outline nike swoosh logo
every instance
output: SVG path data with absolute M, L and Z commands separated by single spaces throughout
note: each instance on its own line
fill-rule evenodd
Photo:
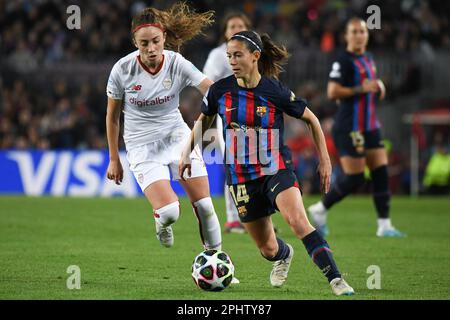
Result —
M 275 188 L 281 183 L 277 183 L 272 189 L 271 187 L 271 191 L 274 192 Z
M 235 109 L 238 109 L 236 107 L 234 108 L 226 108 L 226 112 L 229 112 Z

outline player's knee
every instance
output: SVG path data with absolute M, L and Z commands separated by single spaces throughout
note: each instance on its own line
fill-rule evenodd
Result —
M 308 220 L 306 216 L 306 214 L 302 214 L 301 211 L 296 211 L 295 214 L 290 215 L 286 220 L 289 225 L 295 234 L 298 238 L 302 238 L 307 234 L 311 232 L 312 228 L 312 226 Z
M 158 219 L 159 223 L 164 226 L 167 226 L 172 224 L 178 220 L 180 213 L 180 206 L 179 201 L 176 201 L 158 209 L 154 210 L 154 215 L 155 219 Z
M 282 213 L 286 221 L 290 227 L 294 227 L 294 228 L 306 223 L 307 222 L 306 215 L 306 214 L 300 205 L 294 203 L 284 208 L 283 209 Z

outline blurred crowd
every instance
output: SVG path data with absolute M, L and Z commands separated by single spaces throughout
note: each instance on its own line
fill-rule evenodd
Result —
M 290 48 L 315 48 L 324 52 L 330 52 L 343 45 L 342 28 L 347 19 L 355 15 L 369 17 L 366 8 L 374 4 L 380 6 L 382 28 L 373 33 L 371 47 L 380 49 L 387 48 L 402 51 L 414 50 L 422 46 L 450 48 L 449 2 L 434 0 L 391 0 L 379 1 L 357 0 L 257 0 L 229 0 L 225 1 L 207 0 L 189 1 L 196 10 L 215 10 L 219 21 L 221 14 L 230 10 L 241 10 L 250 17 L 256 30 L 269 33 L 274 39 Z M 10 61 L 19 69 L 37 68 L 41 65 L 61 61 L 71 62 L 75 60 L 96 61 L 119 57 L 130 51 L 130 32 L 131 16 L 149 5 L 164 9 L 172 4 L 174 0 L 144 1 L 123 0 L 119 1 L 97 1 L 77 0 L 67 1 L 45 0 L 22 0 L 12 1 L 0 0 L 0 55 Z M 81 12 L 81 28 L 75 31 L 67 29 L 66 24 L 69 15 L 66 11 L 69 5 L 78 5 Z M 205 49 L 214 47 L 220 37 L 219 25 L 210 28 L 202 41 Z
M 170 0 L 140 1 L 125 0 L 113 1 L 0 0 L 0 149 L 107 148 L 105 135 L 106 81 L 111 67 L 116 60 L 135 49 L 130 40 L 131 17 L 148 5 L 163 9 L 175 2 Z M 347 19 L 353 16 L 368 17 L 365 9 L 373 3 L 381 8 L 382 28 L 371 34 L 370 49 L 386 52 L 408 52 L 418 50 L 430 52 L 436 49 L 450 50 L 450 28 L 449 23 L 450 1 L 399 0 L 376 1 L 356 0 L 282 0 L 278 1 L 234 0 L 221 1 L 213 0 L 187 1 L 198 11 L 215 10 L 217 22 L 230 9 L 243 11 L 250 17 L 256 30 L 269 33 L 276 42 L 286 45 L 292 53 L 306 49 L 330 55 L 343 46 L 343 27 Z M 295 165 L 307 191 L 318 191 L 315 169 L 317 159 L 308 133 L 303 125 L 289 122 L 287 139 L 293 151 Z M 324 88 L 314 81 L 310 81 L 293 88 L 298 96 L 307 98 L 311 107 L 321 120 L 325 132 L 330 153 L 337 165 L 337 155 L 330 134 L 336 105 L 326 99 Z M 182 53 L 201 69 L 210 50 L 221 42 L 220 23 L 205 31 L 205 35 L 185 44 Z M 191 126 L 199 113 L 201 96 L 193 89 L 183 92 L 180 108 L 187 123 Z M 65 11 L 69 5 L 79 5 L 81 12 L 81 29 L 69 30 L 65 24 L 70 14 Z M 87 71 L 83 78 L 73 76 L 81 62 L 88 65 L 90 69 L 97 64 L 104 67 Z M 401 163 L 406 160 L 394 150 L 392 154 L 393 160 Z M 417 79 L 413 73 L 410 78 Z

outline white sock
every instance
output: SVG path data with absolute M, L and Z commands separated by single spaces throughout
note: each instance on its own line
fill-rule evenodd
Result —
M 327 210 L 324 205 L 322 201 L 319 201 L 317 204 L 317 205 L 321 212 L 325 215 L 327 214 Z
M 227 222 L 231 222 L 240 221 L 237 209 L 235 205 L 228 187 L 229 186 L 225 184 L 224 192 L 226 208 Z
M 378 229 L 382 229 L 384 230 L 388 229 L 392 229 L 392 226 L 390 218 L 380 218 L 382 219 L 377 219 L 378 225 Z
M 200 235 L 205 249 L 215 249 L 220 250 L 222 241 L 220 224 L 211 199 L 210 197 L 206 197 L 197 201 L 198 202 L 193 203 L 194 212 L 197 218 L 199 223 Z
M 157 222 L 163 227 L 166 227 L 172 224 L 177 221 L 178 218 L 180 213 L 180 205 L 178 201 L 176 201 L 156 210 L 154 210 L 154 217 Z

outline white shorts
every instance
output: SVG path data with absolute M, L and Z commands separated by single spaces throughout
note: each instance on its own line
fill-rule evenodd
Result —
M 144 145 L 127 150 L 127 158 L 130 169 L 133 173 L 140 187 L 143 192 L 151 184 L 159 180 L 170 180 L 170 174 L 172 174 L 172 180 L 179 180 L 180 178 L 178 171 L 181 154 L 185 145 L 188 141 L 190 134 L 190 130 L 185 124 L 185 127 L 176 128 L 167 136 L 163 139 Z M 198 145 L 190 155 L 191 163 L 191 178 L 203 176 L 207 176 L 207 171 Z M 186 170 L 183 177 L 189 179 Z

